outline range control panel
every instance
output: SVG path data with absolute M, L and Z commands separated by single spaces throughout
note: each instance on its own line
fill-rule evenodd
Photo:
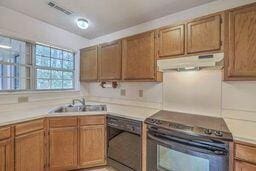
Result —
M 189 134 L 196 135 L 201 135 L 209 137 L 229 140 L 232 140 L 232 135 L 229 133 L 223 132 L 219 130 L 208 129 L 208 128 L 195 127 L 172 122 L 159 120 L 150 118 L 146 119 L 145 123 L 155 126 L 156 128 L 159 127 L 171 130 L 174 130 Z

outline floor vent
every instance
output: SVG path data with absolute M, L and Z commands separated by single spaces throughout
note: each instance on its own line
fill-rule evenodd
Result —
M 49 1 L 51 2 L 48 2 L 48 6 L 56 9 L 57 10 L 58 10 L 67 15 L 71 15 L 73 13 L 69 10 L 65 9 L 54 2 L 53 1 Z

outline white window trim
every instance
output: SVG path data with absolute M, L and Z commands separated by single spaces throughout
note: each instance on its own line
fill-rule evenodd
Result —
M 17 40 L 32 44 L 33 48 L 32 47 L 31 62 L 33 64 L 29 65 L 25 65 L 21 64 L 19 65 L 24 66 L 31 67 L 30 74 L 30 89 L 12 90 L 0 90 L 0 95 L 3 94 L 12 94 L 35 93 L 51 93 L 64 91 L 67 92 L 78 92 L 80 91 L 79 74 L 79 63 L 80 65 L 79 58 L 79 52 L 78 54 L 75 50 L 71 50 L 63 48 L 56 46 L 45 44 L 37 42 L 33 42 L 15 38 L 10 36 L 0 35 L 1 36 L 6 37 Z M 36 68 L 35 63 L 35 45 L 37 44 L 57 49 L 70 52 L 74 54 L 74 58 L 73 63 L 74 63 L 73 76 L 73 88 L 71 89 L 36 89 L 36 84 L 35 86 L 36 81 L 36 77 L 35 72 Z
M 32 81 L 34 85 L 33 84 L 33 89 L 36 91 L 58 91 L 75 90 L 76 88 L 76 83 L 77 85 L 76 78 L 76 63 L 75 52 L 70 51 L 65 49 L 58 48 L 54 46 L 44 45 L 46 44 L 43 44 L 37 43 L 33 45 L 32 66 L 33 64 L 33 79 Z M 40 45 L 42 46 L 49 47 L 51 51 L 51 48 L 56 49 L 63 51 L 69 52 L 73 54 L 73 70 L 63 69 L 48 67 L 36 66 L 36 60 L 35 62 L 36 56 L 36 45 Z M 73 74 L 73 78 L 72 80 L 73 84 L 73 88 L 61 89 L 37 89 L 36 82 L 37 81 L 36 74 L 36 70 L 39 69 L 43 69 L 48 70 L 61 71 L 66 72 L 64 71 L 71 72 L 71 70 Z M 50 54 L 50 59 L 52 58 Z M 63 63 L 63 59 L 62 57 L 62 61 Z M 48 79 L 51 80 L 53 79 Z M 63 80 L 62 78 L 61 80 Z

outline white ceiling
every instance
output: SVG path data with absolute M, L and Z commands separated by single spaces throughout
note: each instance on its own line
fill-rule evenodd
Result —
M 30 16 L 61 28 L 89 39 L 91 39 L 136 25 L 170 14 L 210 2 L 215 0 L 53 0 L 59 5 L 74 12 L 70 16 L 47 6 L 48 0 L 1 0 L 0 5 L 10 8 Z M 82 30 L 77 27 L 75 21 L 79 16 L 89 20 L 90 25 L 87 30 Z

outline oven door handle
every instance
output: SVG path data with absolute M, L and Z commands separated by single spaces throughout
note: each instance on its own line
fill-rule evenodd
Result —
M 189 150 L 194 151 L 195 151 L 208 154 L 221 155 L 226 155 L 227 153 L 226 151 L 217 149 L 216 150 L 212 150 L 204 148 L 203 149 L 192 145 L 187 145 L 181 142 L 173 142 L 176 141 L 169 138 L 168 139 L 166 138 L 162 138 L 164 137 L 158 138 L 158 137 L 153 135 L 149 133 L 147 134 L 148 138 L 149 138 L 157 142 L 159 142 L 166 145 L 171 147 L 171 148 L 175 146 L 175 147 L 180 146 L 192 147 L 194 148 Z M 182 144 L 179 144 L 180 143 Z

